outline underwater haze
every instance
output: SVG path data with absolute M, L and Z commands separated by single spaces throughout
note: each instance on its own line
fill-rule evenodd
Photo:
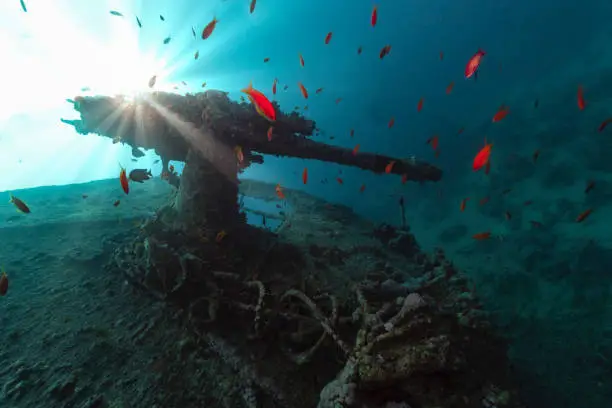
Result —
M 48 397 L 48 407 L 145 407 L 146 395 L 120 396 L 101 374 L 92 375 L 98 364 L 116 372 L 129 351 L 112 320 L 147 320 L 151 313 L 169 313 L 132 287 L 149 291 L 148 283 L 134 285 L 132 261 L 117 261 L 132 243 L 146 252 L 160 236 L 199 237 L 214 249 L 196 256 L 231 262 L 237 252 L 249 268 L 249 285 L 258 279 L 263 258 L 285 244 L 300 248 L 307 258 L 319 250 L 342 258 L 341 240 L 375 239 L 386 228 L 414 235 L 420 252 L 431 254 L 439 250 L 467 278 L 471 292 L 477 295 L 491 330 L 507 348 L 508 368 L 524 407 L 553 408 L 602 408 L 612 406 L 612 129 L 612 1 L 495 0 L 149 0 L 145 1 L 3 0 L 0 4 L 0 76 L 3 80 L 0 110 L 0 189 L 7 198 L 0 206 L 0 262 L 7 274 L 0 278 L 0 327 L 2 344 L 11 343 L 11 354 L 0 352 L 9 369 L 0 370 L 0 407 L 38 407 Z M 181 330 L 161 332 L 153 322 L 143 330 L 153 341 L 132 354 L 142 356 L 144 370 L 164 378 L 171 370 L 164 344 L 182 344 L 173 355 L 184 355 Z M 68 370 L 46 353 L 70 354 L 73 347 L 54 336 L 73 331 L 84 357 Z M 237 406 L 213 393 L 208 401 L 156 399 L 159 407 Z M 413 397 L 394 394 L 383 402 L 341 406 L 434 408 Z M 208 212 L 209 228 L 180 217 L 168 222 L 167 204 L 180 214 Z M 238 252 L 234 238 L 256 248 L 261 230 L 278 240 L 270 248 Z M 341 214 L 322 227 L 330 240 L 316 240 L 315 227 L 332 207 Z M 299 378 L 333 379 L 338 371 L 319 367 Z M 236 206 L 236 222 L 256 227 L 254 236 L 224 222 Z M 225 98 L 212 90 L 227 92 L 226 110 L 192 108 Z M 455 407 L 506 407 L 483 398 Z M 195 173 L 194 152 L 203 152 L 205 172 Z M 91 318 L 79 314 L 79 302 L 88 297 Z M 159 116 L 140 115 L 140 105 L 150 103 Z M 165 234 L 154 235 L 150 226 L 164 218 Z M 104 314 L 105 329 L 83 328 L 97 319 Z M 183 268 L 188 247 L 174 244 Z M 45 384 L 30 379 L 57 363 L 57 370 L 44 372 Z M 178 381 L 167 381 L 160 392 L 172 394 Z M 106 103 L 119 107 L 110 115 L 99 116 Z M 292 136 L 318 142 L 311 146 L 289 140 Z M 200 139 L 189 138 L 192 125 L 202 131 Z M 304 263 L 315 269 L 336 261 Z M 226 125 L 225 139 L 210 136 Z M 306 223 L 291 222 L 304 209 Z M 277 275 L 263 293 L 273 295 Z M 130 108 L 142 125 L 131 126 Z M 284 241 L 287 225 L 298 231 Z M 158 318 L 166 324 L 180 320 L 175 316 Z M 349 268 L 357 270 L 366 266 L 356 260 Z M 266 115 L 265 107 L 275 110 L 275 120 Z M 295 286 L 305 290 L 316 278 Z M 47 333 L 35 331 L 51 320 Z M 327 293 L 322 284 L 310 294 Z M 41 361 L 27 363 L 28 356 L 39 356 Z M 136 335 L 135 348 L 147 342 Z M 360 220 L 380 227 L 367 229 Z M 287 406 L 277 403 L 244 406 Z M 3 292 L 2 278 L 11 283 Z M 378 260 L 380 270 L 389 262 Z

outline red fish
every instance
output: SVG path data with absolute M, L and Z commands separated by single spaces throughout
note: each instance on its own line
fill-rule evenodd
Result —
M 276 193 L 279 198 L 281 199 L 285 199 L 285 194 L 284 196 L 283 190 L 280 184 L 277 184 L 275 188 Z
M 251 0 L 250 7 L 250 13 L 253 13 L 255 9 L 256 4 L 256 0 Z
M 422 97 L 421 97 L 417 105 L 417 111 L 420 112 L 422 110 L 423 106 L 423 101 L 424 101 Z
M 472 237 L 473 239 L 478 240 L 485 240 L 490 238 L 491 236 L 491 232 L 487 231 L 486 232 L 482 232 L 474 234 Z
M 608 124 L 612 122 L 612 118 L 607 118 L 609 119 L 604 120 L 600 125 L 598 129 L 599 132 L 601 132 L 605 129 Z
M 584 98 L 583 90 L 582 86 L 580 86 L 578 87 L 577 96 L 577 103 L 580 110 L 582 110 L 585 108 L 586 104 Z
M 401 183 L 404 184 L 407 182 L 408 178 L 407 174 L 405 173 L 403 173 L 401 179 Z
M 447 86 L 446 91 L 446 93 L 449 94 L 451 93 L 454 87 L 454 82 L 452 82 Z
M 508 114 L 509 112 L 509 108 L 504 105 L 502 105 L 492 119 L 492 122 L 498 122 L 505 118 Z
M 388 128 L 392 128 L 395 122 L 394 116 L 393 118 L 392 116 L 388 123 Z
M 426 143 L 431 145 L 434 151 L 435 151 L 438 149 L 439 139 L 437 135 L 432 136 L 434 137 L 428 139 L 426 142 Z
M 354 135 L 354 129 L 351 129 L 350 132 L 350 137 L 352 138 Z
M 273 82 L 272 91 L 273 95 L 276 95 L 277 89 L 277 84 L 278 80 L 276 77 Z
M 371 16 L 371 23 L 372 27 L 375 27 L 377 23 L 378 15 L 377 7 L 376 4 L 373 8 Z
M 267 136 L 269 142 L 270 141 L 272 140 L 273 132 L 273 128 L 274 130 L 273 126 L 270 126 L 267 132 Z
M 529 220 L 530 223 L 533 228 L 540 228 L 544 225 L 541 222 L 533 220 Z
M 128 180 L 125 168 L 121 167 L 119 178 L 121 186 L 126 195 L 127 194 L 129 193 L 129 187 Z
M 488 163 L 491 151 L 493 144 L 488 144 L 485 138 L 485 145 L 477 154 L 474 158 L 473 163 L 473 171 L 477 171 Z
M 462 128 L 460 128 L 457 134 L 458 135 L 460 135 L 462 132 L 463 134 L 464 128 L 463 126 Z
M 308 99 L 308 92 L 304 85 L 300 82 L 298 82 L 298 85 L 302 94 L 305 99 Z
M 485 55 L 485 52 L 480 49 L 470 58 L 470 59 L 466 65 L 464 75 L 465 73 L 465 78 L 467 79 L 474 75 L 477 70 L 478 69 L 481 62 L 482 57 Z
M 299 53 L 299 58 L 300 64 L 303 68 L 305 65 L 305 63 L 303 57 L 301 53 Z
M 364 184 L 362 184 L 359 191 L 362 193 L 365 191 L 366 185 Z
M 489 200 L 490 199 L 489 196 L 487 196 L 483 198 L 479 201 L 479 205 L 481 205 L 481 206 L 487 203 Z
M 487 161 L 485 168 L 485 175 L 489 175 L 490 171 L 490 167 L 491 163 L 490 161 L 491 160 Z
M 330 41 L 332 37 L 332 32 L 330 32 L 326 35 L 325 40 L 325 44 L 329 44 Z
M 25 214 L 29 214 L 31 211 L 30 209 L 25 202 L 9 193 L 9 203 L 11 203 L 21 212 Z
M 343 179 L 339 177 L 336 178 L 336 179 L 338 183 L 338 184 L 343 185 Z
M 592 209 L 588 209 L 586 210 L 580 214 L 578 216 L 575 221 L 575 222 L 579 223 L 584 221 L 592 212 Z
M 463 211 L 465 210 L 467 202 L 470 198 L 468 197 L 466 198 L 465 198 L 461 201 L 460 206 L 460 211 L 464 212 Z
M 439 53 L 439 57 L 440 61 L 442 61 L 444 57 L 444 54 L 441 50 Z
M 390 53 L 391 47 L 390 45 L 385 45 L 381 50 L 379 54 L 379 58 L 382 59 L 387 55 Z
M 357 155 L 358 152 L 360 147 L 360 144 L 358 144 L 354 147 L 353 151 L 353 155 Z
M 8 277 L 5 271 L 3 270 L 2 269 L 2 273 L 0 276 L 0 296 L 3 296 L 7 294 L 9 284 Z
M 389 162 L 385 168 L 385 173 L 390 174 L 392 170 L 395 163 L 395 161 L 393 160 Z
M 272 122 L 276 121 L 276 113 L 275 109 L 273 105 L 263 93 L 257 90 L 252 87 L 252 83 L 249 83 L 248 87 L 241 90 L 241 92 L 246 93 L 253 104 L 256 108 L 257 112 L 263 117 Z
M 210 36 L 213 32 L 216 26 L 216 24 L 220 21 L 214 17 L 212 21 L 207 24 L 203 30 L 202 35 L 202 39 L 206 39 L 210 37 Z
M 308 169 L 306 168 L 304 168 L 302 175 L 303 184 L 307 184 L 308 178 Z

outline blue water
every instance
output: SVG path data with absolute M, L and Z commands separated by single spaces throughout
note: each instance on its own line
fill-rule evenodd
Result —
M 118 165 L 151 168 L 156 176 L 162 171 L 154 151 L 132 163 L 130 148 L 93 135 L 81 136 L 58 119 L 77 117 L 66 97 L 144 90 L 151 75 L 159 74 L 157 88 L 181 93 L 201 91 L 202 87 L 227 91 L 236 101 L 249 82 L 270 96 L 274 78 L 280 81 L 275 99 L 286 112 L 297 107 L 323 131 L 317 141 L 399 157 L 415 156 L 444 170 L 440 183 L 401 183 L 399 177 L 314 161 L 267 157 L 263 165 L 252 165 L 241 177 L 267 181 L 346 205 L 370 220 L 398 225 L 397 199 L 404 196 L 409 225 L 424 249 L 440 247 L 474 280 L 494 320 L 510 341 L 512 358 L 526 399 L 533 407 L 604 407 L 612 405 L 612 344 L 610 340 L 612 267 L 610 230 L 612 173 L 610 131 L 597 132 L 600 123 L 612 115 L 609 102 L 612 94 L 611 2 L 591 0 L 587 2 L 506 0 L 380 0 L 376 27 L 369 25 L 374 1 L 258 0 L 252 15 L 247 0 L 171 1 L 125 1 L 29 0 L 25 14 L 17 0 L 4 0 L 0 6 L 0 73 L 4 83 L 0 106 L 0 191 L 117 178 Z M 472 171 L 472 160 L 486 140 L 493 143 L 490 175 Z M 464 67 L 478 48 L 486 52 L 476 78 L 464 79 Z M 246 198 L 245 208 L 278 213 L 274 204 Z M 211 37 L 203 42 L 200 31 L 215 16 L 219 21 Z M 492 123 L 492 117 L 504 103 L 511 111 L 503 121 Z M 578 109 L 577 88 L 583 86 L 587 108 Z M 247 212 L 248 223 L 263 227 L 261 215 Z M 439 158 L 425 141 L 439 135 Z M 491 231 L 490 241 L 473 241 L 473 233 Z M 575 223 L 576 216 L 589 208 L 594 212 L 583 223 Z M 301 81 L 311 93 L 306 101 L 296 85 Z M 393 48 L 383 60 L 378 52 L 388 43 Z M 300 175 L 307 166 L 310 181 L 304 186 Z M 267 218 L 266 227 L 274 230 L 280 221 Z M 592 179 L 597 186 L 586 195 L 584 189 Z M 465 211 L 460 211 L 460 200 L 469 197 Z M 328 32 L 334 32 L 329 45 L 323 42 Z M 123 17 L 111 16 L 109 10 L 121 11 Z M 298 54 L 304 55 L 305 67 L 299 65 Z M 541 151 L 537 163 L 532 159 L 535 150 Z M 423 97 L 423 110 L 417 111 L 417 102 Z M 450 82 L 455 83 L 450 95 L 445 91 Z M 180 174 L 183 163 L 172 162 Z

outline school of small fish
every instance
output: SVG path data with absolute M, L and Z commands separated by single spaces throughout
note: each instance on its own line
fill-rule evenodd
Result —
M 269 142 L 274 142 L 274 125 L 277 115 L 274 105 L 262 90 L 255 89 L 250 82 L 242 91 L 257 113 L 270 122 L 266 137 Z M 482 147 L 474 154 L 472 165 L 473 172 L 482 170 L 485 176 L 489 174 L 491 166 L 490 158 L 493 151 L 493 143 L 488 143 L 485 137 Z M 152 176 L 150 171 L 145 169 L 134 169 L 128 175 L 125 168 L 120 165 L 119 180 L 122 191 L 127 195 L 130 191 L 129 181 L 141 183 Z M 467 59 L 463 74 L 466 80 L 477 80 L 481 64 L 487 53 L 480 48 L 471 56 Z M 207 40 L 214 34 L 218 24 L 223 24 L 213 15 L 201 31 L 201 40 Z M 510 114 L 510 108 L 503 103 L 492 116 L 492 122 L 496 123 L 506 119 Z M 20 199 L 10 194 L 10 201 L 21 213 L 30 214 L 30 208 Z M 374 29 L 379 23 L 379 5 L 373 5 L 369 17 L 369 25 Z M 583 87 L 578 85 L 576 99 L 578 109 L 582 111 L 587 107 Z M 439 157 L 440 152 L 438 135 L 434 135 L 425 141 L 432 149 L 435 157 Z M 0 279 L 0 296 L 6 294 L 9 279 L 3 270 Z M 593 208 L 587 208 L 575 217 L 574 222 L 580 223 L 586 220 L 593 212 Z M 234 147 L 238 167 L 244 165 L 245 156 L 240 145 Z M 308 100 L 310 95 L 307 86 L 302 82 L 296 82 L 297 88 L 304 99 Z M 385 44 L 377 54 L 381 60 L 390 55 L 392 48 L 391 44 Z M 491 231 L 482 231 L 472 235 L 473 240 L 486 240 L 492 237 Z M 323 46 L 332 46 L 333 31 L 328 31 L 323 38 Z M 426 98 L 422 95 L 416 102 L 416 111 L 421 112 L 425 107 Z M 286 197 L 283 188 L 280 183 L 275 186 L 276 195 L 283 201 Z M 297 51 L 297 62 L 302 69 L 307 67 L 305 56 Z M 611 117 L 602 121 L 598 128 L 598 132 L 603 132 L 612 121 Z M 249 0 L 249 15 L 257 12 L 257 0 Z M 165 179 L 176 174 L 172 165 L 169 170 L 162 172 L 161 177 Z M 309 178 L 308 168 L 304 168 L 302 174 L 302 183 L 307 185 Z M 595 181 L 589 180 L 583 193 L 588 194 L 595 186 Z M 450 95 L 453 91 L 456 82 L 450 81 L 446 86 L 446 94 Z M 465 196 L 460 203 L 460 211 L 464 212 L 470 198 Z M 384 168 L 385 173 L 390 174 L 396 162 L 391 160 Z M 228 233 L 224 230 L 217 234 L 215 241 L 219 244 Z M 272 95 L 276 95 L 279 81 L 276 77 L 271 86 Z M 137 149 L 133 149 L 134 162 L 145 153 Z M 110 10 L 110 15 L 121 18 L 126 17 L 120 11 Z M 154 88 L 158 77 L 154 75 L 150 79 L 148 84 L 150 88 Z M 394 127 L 396 119 L 393 115 L 386 124 L 389 129 Z M 536 150 L 532 156 L 533 164 L 537 162 L 541 150 Z M 139 29 L 143 27 L 143 22 L 139 16 L 134 16 Z M 478 201 L 479 205 L 485 205 L 491 197 L 487 196 Z M 531 225 L 535 228 L 543 226 L 539 221 L 531 220 Z M 502 216 L 509 221 L 513 216 L 506 210 Z M 23 12 L 28 12 L 24 0 L 19 0 Z M 354 155 L 358 154 L 360 146 L 357 142 L 352 151 Z M 168 45 L 171 41 L 173 36 L 166 36 L 162 42 Z M 314 91 L 314 95 L 322 94 L 325 88 L 319 87 Z M 401 174 L 401 184 L 407 183 L 407 174 Z M 340 177 L 341 171 L 336 180 L 339 185 L 344 185 L 344 180 Z M 357 54 L 361 56 L 364 50 L 360 44 L 357 48 Z M 438 51 L 439 61 L 444 61 L 444 52 Z M 195 27 L 190 27 L 192 36 L 197 39 Z M 359 188 L 360 193 L 365 192 L 366 186 L 364 182 Z M 355 129 L 350 129 L 349 134 L 352 139 L 355 135 Z M 199 50 L 192 55 L 196 61 L 199 57 Z M 262 62 L 267 63 L 271 60 L 265 55 Z M 334 103 L 339 104 L 343 99 L 338 96 Z M 457 135 L 461 135 L 466 128 L 458 129 Z M 501 195 L 508 194 L 512 189 L 505 189 Z M 158 17 L 163 23 L 166 19 L 162 14 Z M 534 108 L 538 108 L 539 100 L 535 99 Z M 119 199 L 112 204 L 116 207 L 121 203 Z M 283 85 L 283 91 L 287 90 L 290 85 Z M 364 26 L 368 23 L 368 19 L 364 17 Z M 206 87 L 206 82 L 202 82 L 202 88 Z M 523 204 L 530 205 L 531 199 Z M 327 177 L 320 182 L 327 183 Z M 308 104 L 302 108 L 308 110 Z M 404 204 L 402 196 L 400 203 Z M 88 197 L 83 194 L 83 199 Z

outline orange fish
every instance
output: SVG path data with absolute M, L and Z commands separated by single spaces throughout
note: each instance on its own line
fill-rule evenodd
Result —
M 0 276 L 0 296 L 3 296 L 7 294 L 9 284 L 8 277 L 4 269 L 2 269 L 2 273 Z
M 582 110 L 585 108 L 586 104 L 584 98 L 583 90 L 582 86 L 580 86 L 578 87 L 577 96 L 577 103 L 580 110 Z
M 464 212 L 463 211 L 465 210 L 467 202 L 470 198 L 468 197 L 466 198 L 465 198 L 461 201 L 460 206 L 460 211 Z
M 308 172 L 307 168 L 304 168 L 302 175 L 303 184 L 307 184 L 308 178 Z
M 377 7 L 376 4 L 373 8 L 371 16 L 371 26 L 374 27 L 375 27 L 377 23 L 378 15 Z
M 359 191 L 362 193 L 365 191 L 366 185 L 364 184 L 362 184 Z
M 407 182 L 408 178 L 407 174 L 405 173 L 403 173 L 401 179 L 401 183 L 404 184 Z
M 482 57 L 485 55 L 485 52 L 480 49 L 470 58 L 470 59 L 467 64 L 465 70 L 465 78 L 467 79 L 474 75 L 477 70 L 478 69 L 481 62 Z
M 242 164 L 244 160 L 244 155 L 241 146 L 236 146 L 234 149 L 237 159 L 240 164 Z
M 357 155 L 358 152 L 360 147 L 360 144 L 358 144 L 354 147 L 353 151 L 353 155 Z
M 607 118 L 609 119 L 604 120 L 600 125 L 598 129 L 599 132 L 601 132 L 605 129 L 608 124 L 612 122 L 612 118 Z
M 434 151 L 438 149 L 439 139 L 437 135 L 432 136 L 434 137 L 429 138 L 426 142 L 426 143 L 431 145 Z
M 250 7 L 250 13 L 253 13 L 255 9 L 256 4 L 256 0 L 251 0 Z
M 330 32 L 326 35 L 325 40 L 325 44 L 329 44 L 330 41 L 332 37 L 332 32 Z
M 423 101 L 424 101 L 422 97 L 421 97 L 417 105 L 417 111 L 420 112 L 422 110 L 423 106 Z
M 299 53 L 299 58 L 300 64 L 303 68 L 305 65 L 305 63 L 303 57 L 301 53 Z
M 281 188 L 280 184 L 277 184 L 275 188 L 275 191 L 277 195 L 280 199 L 285 199 L 285 195 L 284 195 L 282 187 Z
M 121 186 L 126 195 L 127 194 L 129 193 L 129 187 L 128 180 L 125 168 L 124 168 L 120 165 L 121 168 L 119 178 Z
M 241 90 L 241 92 L 246 93 L 260 115 L 266 119 L 272 122 L 276 121 L 276 112 L 274 106 L 263 93 L 257 90 L 252 87 L 252 83 L 249 83 L 248 87 Z
M 273 128 L 274 130 L 273 126 L 270 126 L 267 132 L 267 136 L 269 142 L 270 141 L 272 140 L 273 132 Z
M 302 94 L 305 99 L 308 99 L 308 94 L 307 90 L 304 85 L 300 82 L 298 82 L 298 85 Z
M 216 26 L 216 24 L 220 21 L 214 17 L 212 21 L 207 24 L 203 30 L 202 35 L 202 39 L 206 39 L 210 37 L 210 36 L 213 32 Z
M 339 184 L 342 185 L 343 185 L 343 179 L 339 177 L 336 178 L 336 179 Z
M 447 86 L 446 91 L 446 93 L 449 94 L 451 93 L 454 87 L 454 82 L 452 82 Z
M 491 232 L 487 231 L 486 232 L 482 232 L 474 234 L 472 237 L 473 239 L 478 240 L 485 240 L 490 238 L 491 234 Z
M 388 123 L 388 128 L 392 128 L 395 122 L 394 116 L 393 118 L 392 116 Z
M 500 121 L 506 117 L 509 112 L 509 108 L 505 107 L 507 106 L 502 105 L 499 109 L 497 113 L 493 116 L 492 121 L 492 122 L 496 122 Z
M 392 170 L 395 163 L 395 162 L 396 161 L 392 160 L 386 165 L 385 169 L 385 173 L 390 174 Z
M 575 222 L 579 223 L 584 221 L 592 212 L 592 209 L 588 209 L 586 210 L 580 214 L 578 216 L 575 221 Z
M 486 165 L 489 160 L 490 155 L 493 144 L 488 144 L 485 138 L 485 145 L 477 154 L 474 158 L 473 163 L 473 171 L 477 171 L 481 168 Z
M 277 89 L 277 84 L 278 80 L 276 77 L 273 82 L 272 91 L 273 95 L 276 95 Z

